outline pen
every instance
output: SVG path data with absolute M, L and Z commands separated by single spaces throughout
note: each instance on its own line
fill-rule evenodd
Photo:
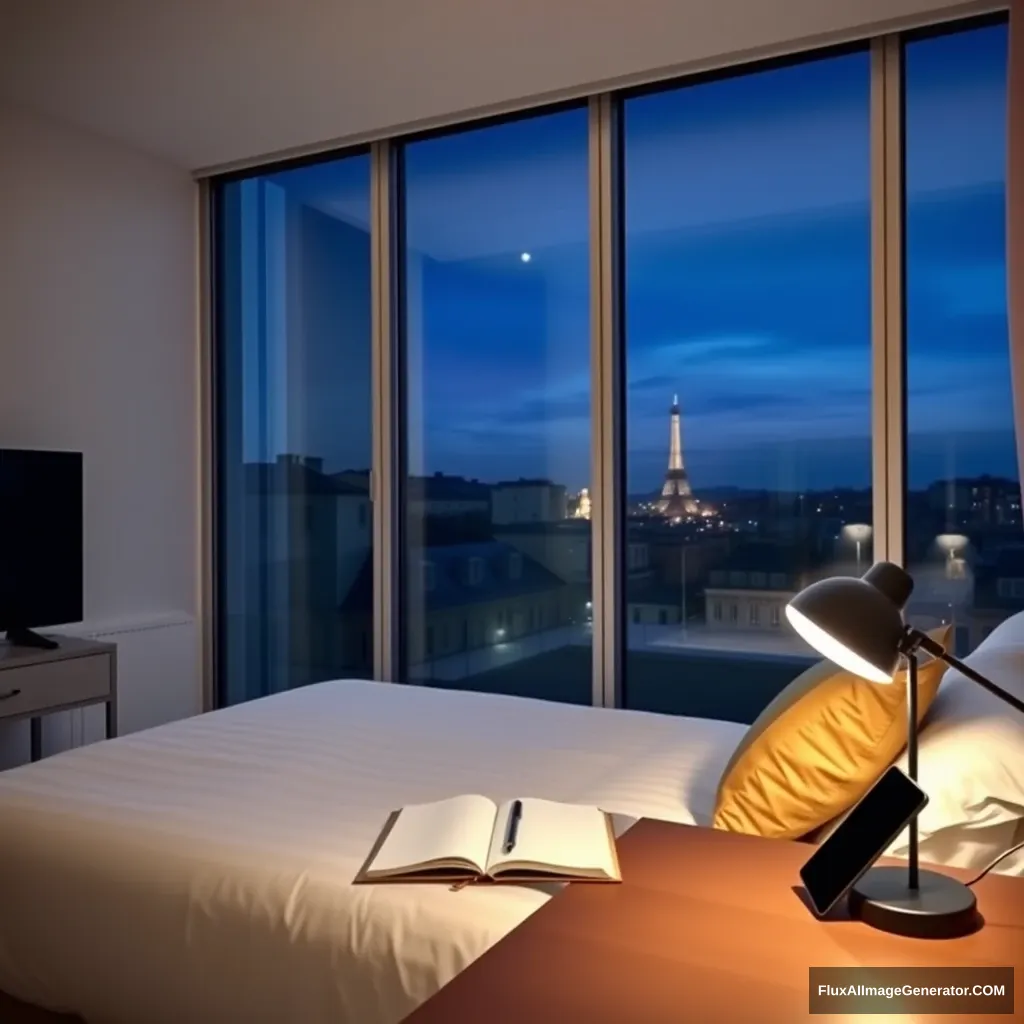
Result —
M 507 855 L 512 852 L 515 846 L 517 837 L 518 829 L 522 816 L 522 804 L 521 800 L 515 800 L 512 806 L 509 818 L 508 829 L 504 846 L 503 853 Z

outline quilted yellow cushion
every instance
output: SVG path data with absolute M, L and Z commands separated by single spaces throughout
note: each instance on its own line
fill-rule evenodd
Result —
M 798 838 L 823 825 L 858 801 L 901 753 L 907 741 L 905 668 L 890 685 L 867 682 L 825 660 L 798 675 L 762 712 L 735 751 L 719 782 L 713 825 L 718 829 L 777 838 Z M 946 666 L 942 661 L 922 659 L 918 672 L 919 722 L 933 702 Z M 931 631 L 929 636 L 944 647 L 950 644 L 952 625 Z

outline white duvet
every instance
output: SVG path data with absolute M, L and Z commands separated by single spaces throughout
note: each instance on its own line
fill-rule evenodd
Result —
M 355 681 L 324 683 L 62 754 L 0 775 L 0 991 L 53 1010 L 77 1013 L 98 1024 L 374 1024 L 399 1020 L 551 897 L 529 887 L 471 888 L 453 892 L 442 886 L 353 887 L 350 883 L 392 808 L 474 791 L 499 799 L 529 795 L 594 804 L 619 815 L 707 823 L 719 775 L 746 728 L 735 724 L 566 705 L 527 699 Z

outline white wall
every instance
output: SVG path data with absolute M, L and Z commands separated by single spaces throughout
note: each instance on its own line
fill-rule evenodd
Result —
M 781 47 L 804 47 L 978 6 L 939 0 L 430 0 L 78 0 L 24 0 L 9 9 L 0 62 L 0 93 L 164 156 L 186 168 L 205 168 L 354 136 L 391 131 L 431 120 L 664 72 L 725 63 Z
M 83 450 L 85 467 L 85 623 L 75 631 L 117 640 L 120 653 L 120 727 L 125 732 L 198 712 L 201 706 L 198 617 L 198 396 L 196 187 L 184 172 L 122 147 L 0 104 L 0 445 Z M 52 750 L 102 733 L 102 709 L 89 709 L 47 721 L 43 743 Z M 27 758 L 27 723 L 0 725 L 0 764 L 7 765 Z

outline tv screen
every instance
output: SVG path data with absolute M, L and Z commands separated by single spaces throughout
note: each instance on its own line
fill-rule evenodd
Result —
M 79 622 L 83 619 L 83 463 L 81 453 L 30 450 L 0 449 L 0 631 L 6 631 L 12 643 L 26 642 L 25 633 L 36 628 Z

